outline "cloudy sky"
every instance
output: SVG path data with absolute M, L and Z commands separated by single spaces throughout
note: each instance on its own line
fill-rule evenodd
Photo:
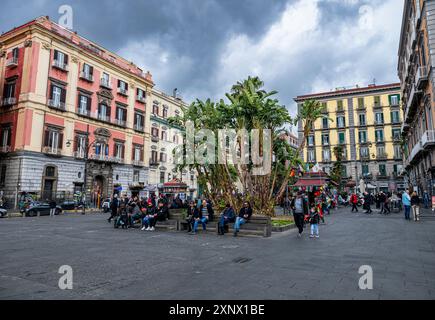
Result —
M 211 98 L 218 99 L 228 92 L 232 84 L 251 75 L 256 75 L 263 79 L 268 90 L 278 90 L 280 100 L 294 115 L 296 107 L 292 98 L 298 95 L 319 91 L 328 91 L 335 88 L 370 84 L 375 78 L 377 84 L 397 82 L 397 56 L 403 5 L 403 0 L 131 0 L 127 1 L 111 0 L 79 0 L 75 1 L 41 0 L 28 1 L 2 0 L 2 9 L 0 13 L 0 32 L 4 32 L 38 16 L 49 15 L 55 22 L 60 18 L 59 7 L 65 3 L 73 8 L 73 29 L 82 35 L 134 62 L 145 70 L 150 70 L 159 89 L 169 92 L 176 87 L 186 100 Z

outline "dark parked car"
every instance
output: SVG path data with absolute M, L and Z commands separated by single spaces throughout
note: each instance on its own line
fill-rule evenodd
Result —
M 38 216 L 38 212 L 40 216 L 49 215 L 50 215 L 50 204 L 48 203 L 35 203 L 31 205 L 25 210 L 25 213 L 26 217 L 31 217 Z M 62 212 L 62 208 L 60 206 L 56 206 L 56 210 L 55 214 L 58 215 Z
M 76 209 L 77 205 L 77 202 L 75 201 L 65 201 L 60 205 L 63 211 L 64 210 L 72 210 Z

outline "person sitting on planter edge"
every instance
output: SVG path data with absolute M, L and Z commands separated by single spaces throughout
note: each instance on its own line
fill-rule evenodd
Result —
M 198 227 L 199 223 L 201 223 L 203 228 L 203 231 L 206 231 L 206 227 L 207 223 L 209 220 L 209 211 L 211 207 L 208 205 L 206 200 L 205 200 L 201 203 L 203 203 L 198 211 L 198 215 L 194 215 L 194 224 L 192 234 L 197 234 Z
M 251 206 L 249 202 L 245 202 L 243 207 L 241 209 L 234 225 L 234 236 L 237 237 L 237 235 L 240 229 L 240 226 L 246 223 L 251 217 L 253 212 Z
M 189 206 L 187 209 L 187 212 L 186 221 L 188 224 L 188 233 L 192 232 L 193 229 L 194 219 L 195 216 L 199 216 L 199 210 L 196 205 L 194 201 L 190 201 Z
M 169 220 L 169 211 L 168 207 L 163 200 L 159 200 L 157 210 L 156 208 L 157 220 L 160 221 L 164 221 Z
M 153 231 L 155 230 L 154 226 L 157 215 L 155 212 L 155 208 L 153 206 L 151 202 L 149 202 L 145 217 L 144 216 L 142 231 Z
M 218 234 L 220 235 L 224 235 L 225 233 L 225 226 L 229 224 L 231 222 L 232 224 L 235 220 L 235 214 L 234 209 L 230 206 L 232 205 L 228 203 L 226 206 L 226 207 L 222 213 L 220 219 L 218 226 Z

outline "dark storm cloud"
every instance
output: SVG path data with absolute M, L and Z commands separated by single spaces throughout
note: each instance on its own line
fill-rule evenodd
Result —
M 233 82 L 251 75 L 257 75 L 264 79 L 268 88 L 280 90 L 279 99 L 294 112 L 293 96 L 317 90 L 323 90 L 342 85 L 366 84 L 374 78 L 382 82 L 397 81 L 395 66 L 400 25 L 401 1 L 397 0 L 187 0 L 148 0 L 144 1 L 86 0 L 69 1 L 47 0 L 21 1 L 2 0 L 2 9 L 0 13 L 0 31 L 6 31 L 38 16 L 49 15 L 54 22 L 59 18 L 58 7 L 66 3 L 74 9 L 74 31 L 110 50 L 121 54 L 152 73 L 159 88 L 169 92 L 177 86 L 187 99 L 223 96 Z M 369 29 L 361 25 L 362 7 L 369 8 Z

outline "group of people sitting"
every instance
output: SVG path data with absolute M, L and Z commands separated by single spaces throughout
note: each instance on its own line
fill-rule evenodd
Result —
M 167 203 L 165 203 L 164 199 L 160 199 L 157 203 L 150 198 L 146 201 L 140 201 L 138 197 L 134 197 L 130 199 L 125 195 L 123 199 L 119 199 L 117 195 L 115 194 L 111 202 L 110 208 L 111 210 L 111 215 L 108 220 L 109 224 L 113 218 L 115 220 L 114 227 L 125 229 L 132 228 L 136 223 L 140 222 L 142 227 L 141 231 L 154 231 L 157 222 L 169 220 L 169 211 Z
M 125 229 L 132 228 L 135 224 L 141 222 L 141 231 L 154 231 L 157 222 L 169 220 L 169 211 L 168 204 L 164 197 L 155 202 L 155 197 L 145 200 L 134 197 L 129 199 L 125 194 L 121 200 L 115 193 L 110 205 L 111 216 L 107 219 L 110 224 L 113 218 L 115 220 L 114 227 Z M 200 223 L 204 231 L 206 231 L 207 223 L 214 220 L 214 210 L 210 201 L 204 200 L 201 202 L 190 201 L 187 210 L 186 221 L 188 225 L 188 232 L 191 234 L 197 234 Z M 254 212 L 249 202 L 245 202 L 237 217 L 231 204 L 227 204 L 225 208 L 219 216 L 218 225 L 218 231 L 219 235 L 224 235 L 227 227 L 230 223 L 234 223 L 234 237 L 238 234 L 242 225 L 248 222 Z
M 245 202 L 243 206 L 240 210 L 238 216 L 236 216 L 234 208 L 228 203 L 220 215 L 218 225 L 218 235 L 225 235 L 227 226 L 231 223 L 234 223 L 234 236 L 236 237 L 240 230 L 240 226 L 249 221 L 253 213 L 252 208 L 249 202 Z M 214 211 L 211 204 L 204 199 L 202 203 L 199 207 L 192 201 L 191 201 L 187 210 L 187 214 L 186 221 L 188 225 L 188 233 L 195 235 L 198 231 L 199 224 L 201 224 L 204 231 L 206 231 L 207 223 L 214 219 Z

